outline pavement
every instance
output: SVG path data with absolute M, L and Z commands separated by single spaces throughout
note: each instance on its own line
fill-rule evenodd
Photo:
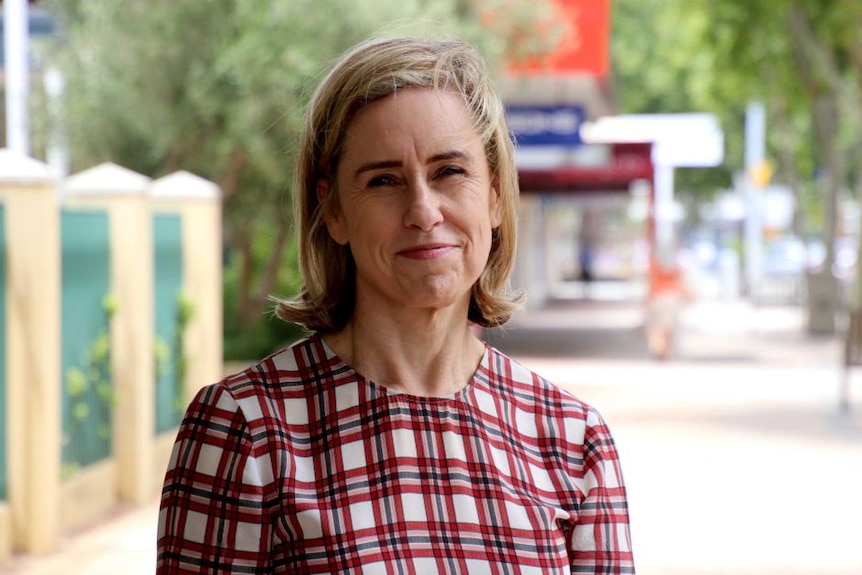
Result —
M 506 328 L 485 333 L 491 343 L 600 410 L 617 442 L 628 490 L 634 551 L 640 575 L 862 575 L 862 374 L 851 373 L 851 410 L 843 413 L 838 407 L 841 349 L 840 336 L 813 336 L 806 332 L 804 310 L 791 307 L 757 307 L 740 300 L 699 300 L 686 309 L 673 359 L 664 362 L 650 359 L 641 330 L 642 312 L 637 297 L 601 297 L 600 291 L 590 299 L 556 299 L 542 309 L 519 312 Z M 0 567 L 0 573 L 20 575 L 147 574 L 154 573 L 157 500 L 137 509 L 123 508 L 92 529 L 64 536 L 59 552 L 43 557 L 16 557 Z

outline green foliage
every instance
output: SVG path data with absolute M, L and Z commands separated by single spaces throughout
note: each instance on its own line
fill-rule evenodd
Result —
M 774 182 L 792 187 L 799 205 L 812 228 L 828 228 L 829 210 L 825 208 L 836 189 L 824 189 L 817 177 L 828 174 L 839 188 L 862 184 L 862 109 L 859 90 L 862 85 L 862 3 L 852 0 L 614 0 L 613 5 L 612 64 L 619 109 L 624 113 L 712 112 L 720 118 L 725 135 L 725 166 L 696 173 L 691 170 L 677 171 L 677 187 L 681 194 L 709 193 L 718 187 L 728 187 L 732 174 L 744 171 L 744 109 L 751 101 L 763 102 L 767 112 L 767 157 L 776 167 Z M 833 131 L 823 120 L 822 105 L 834 100 L 840 119 Z
M 178 351 L 173 361 L 177 384 L 175 388 L 174 407 L 181 412 L 186 406 L 186 398 L 188 363 L 187 349 L 185 343 L 188 326 L 195 313 L 194 302 L 184 293 L 180 293 L 177 298 L 178 301 L 174 349 Z
M 237 321 L 226 321 L 225 328 L 224 353 L 225 361 L 241 361 L 263 357 L 273 352 L 280 347 L 291 343 L 306 334 L 301 327 L 283 322 L 268 311 L 262 311 L 255 322 L 244 325 Z M 298 270 L 298 254 L 296 242 L 291 242 L 285 251 L 279 268 L 275 294 L 292 294 L 297 292 L 301 284 L 301 277 Z M 237 306 L 241 299 L 237 295 L 240 283 L 242 260 L 233 252 L 224 270 L 224 318 L 233 318 L 238 314 Z M 271 234 L 260 234 L 251 248 L 255 262 L 263 262 L 268 256 L 272 239 Z M 256 268 L 261 268 L 260 263 Z
M 187 348 L 185 343 L 188 326 L 195 313 L 194 303 L 186 294 L 181 292 L 177 296 L 177 309 L 173 342 L 169 343 L 159 336 L 154 339 L 155 381 L 159 381 L 165 374 L 172 372 L 175 377 L 175 385 L 173 389 L 173 409 L 180 413 L 185 409 L 187 403 L 186 394 L 187 384 L 188 362 Z
M 66 394 L 70 403 L 70 414 L 71 418 L 68 437 L 64 437 L 64 441 L 69 441 L 84 430 L 95 409 L 101 410 L 111 409 L 118 403 L 113 382 L 113 371 L 111 353 L 111 343 L 109 331 L 111 321 L 117 310 L 116 298 L 108 294 L 103 301 L 103 308 L 107 320 L 105 329 L 99 333 L 82 357 L 80 365 L 68 368 L 65 375 Z M 79 462 L 72 461 L 66 463 L 61 470 L 61 478 L 66 479 L 72 476 L 80 467 Z M 109 425 L 101 423 L 95 432 L 101 440 L 110 438 L 111 430 Z
M 729 187 L 732 171 L 741 164 L 742 148 L 735 144 L 741 133 L 740 108 L 728 104 L 727 98 L 715 98 L 717 48 L 705 39 L 714 32 L 713 24 L 698 2 L 687 0 L 614 0 L 613 9 L 611 44 L 612 75 L 619 113 L 638 114 L 704 112 L 715 113 L 722 121 L 725 134 L 727 164 L 716 168 L 676 171 L 676 186 L 681 195 L 712 195 L 717 189 Z
M 299 326 L 287 323 L 269 314 L 247 327 L 230 327 L 225 331 L 224 352 L 224 361 L 245 361 L 250 359 L 264 357 L 308 334 Z
M 170 370 L 171 352 L 170 348 L 163 338 L 157 336 L 154 340 L 154 350 L 155 362 L 154 377 L 157 382 L 159 380 Z

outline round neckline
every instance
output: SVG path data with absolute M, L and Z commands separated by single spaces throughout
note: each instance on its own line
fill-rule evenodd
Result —
M 452 394 L 428 396 L 412 394 L 408 392 L 393 389 L 366 377 L 341 358 L 319 333 L 314 335 L 324 349 L 328 359 L 335 359 L 337 367 L 342 367 L 354 375 L 356 380 L 386 396 L 396 398 L 401 398 L 417 402 L 442 402 L 456 400 L 465 396 L 477 383 L 479 371 L 483 368 L 488 369 L 490 365 L 490 345 L 486 342 L 482 342 L 484 347 L 482 356 L 475 370 L 466 385 Z

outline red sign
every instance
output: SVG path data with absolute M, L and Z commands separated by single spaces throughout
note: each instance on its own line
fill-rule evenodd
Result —
M 550 0 L 555 4 L 564 24 L 562 36 L 555 50 L 543 57 L 530 59 L 524 62 L 510 65 L 509 70 L 515 74 L 551 74 L 557 76 L 572 74 L 585 74 L 601 77 L 607 76 L 609 65 L 610 0 Z

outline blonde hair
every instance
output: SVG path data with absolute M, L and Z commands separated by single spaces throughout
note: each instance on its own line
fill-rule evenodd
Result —
M 519 306 L 522 296 L 509 291 L 509 279 L 515 259 L 517 225 L 518 187 L 513 144 L 507 129 L 502 99 L 493 86 L 484 60 L 473 46 L 462 40 L 431 40 L 407 38 L 379 38 L 360 43 L 342 56 L 317 88 L 308 106 L 296 164 L 294 203 L 300 243 L 299 261 L 304 283 L 298 295 L 289 299 L 276 299 L 276 316 L 318 332 L 337 331 L 345 326 L 353 313 L 355 300 L 355 267 L 349 247 L 340 245 L 329 236 L 323 216 L 326 210 L 334 209 L 334 186 L 329 186 L 328 196 L 321 202 L 318 197 L 318 183 L 322 180 L 334 181 L 346 131 L 359 110 L 400 90 L 413 87 L 449 90 L 462 94 L 475 128 L 483 143 L 492 179 L 500 196 L 502 220 L 492 234 L 492 243 L 487 265 L 472 289 L 468 319 L 484 327 L 501 326 Z

